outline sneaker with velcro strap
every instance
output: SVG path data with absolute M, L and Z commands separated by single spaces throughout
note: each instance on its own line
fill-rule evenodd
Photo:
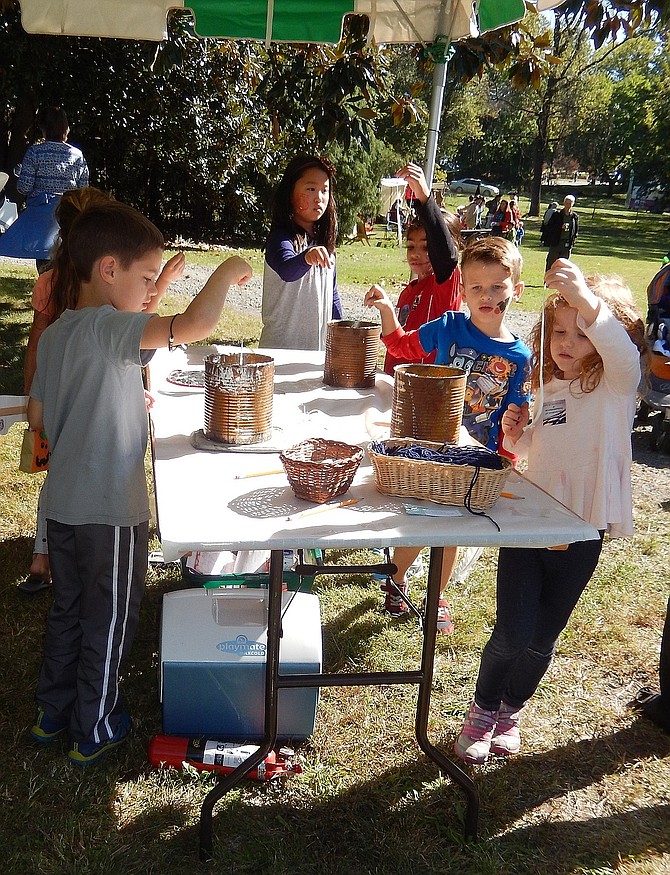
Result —
M 468 763 L 482 765 L 487 761 L 491 750 L 491 741 L 497 724 L 498 712 L 481 708 L 473 701 L 470 706 L 462 729 L 454 745 L 454 751 L 459 758 Z
M 33 739 L 41 744 L 48 744 L 56 740 L 64 735 L 68 728 L 68 723 L 64 721 L 52 719 L 46 712 L 43 707 L 38 705 L 35 714 L 34 723 L 30 729 L 30 734 Z
M 118 727 L 110 739 L 98 743 L 88 742 L 73 742 L 68 754 L 69 761 L 76 765 L 83 766 L 96 763 L 110 752 L 114 750 L 127 739 L 131 730 L 131 718 L 125 711 L 120 714 Z
M 501 756 L 513 755 L 519 753 L 521 744 L 519 728 L 520 709 L 510 705 L 503 701 L 498 712 L 497 724 L 491 739 L 491 752 Z

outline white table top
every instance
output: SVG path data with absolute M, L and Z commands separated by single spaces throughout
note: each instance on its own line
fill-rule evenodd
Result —
M 513 472 L 503 490 L 522 496 L 522 500 L 502 498 L 487 512 L 500 525 L 500 533 L 488 519 L 470 514 L 466 509 L 381 494 L 376 490 L 373 470 L 366 454 L 349 491 L 338 500 L 358 499 L 358 503 L 291 520 L 287 517 L 317 505 L 296 498 L 284 473 L 250 477 L 244 475 L 282 468 L 277 452 L 255 452 L 246 447 L 220 453 L 194 449 L 191 434 L 204 426 L 204 389 L 181 388 L 165 381 L 171 370 L 201 369 L 205 355 L 225 348 L 191 346 L 186 352 L 159 350 L 151 364 L 151 390 L 156 400 L 151 413 L 155 439 L 154 462 L 159 527 L 165 561 L 172 561 L 190 551 L 320 548 L 471 545 L 476 546 L 548 546 L 598 538 L 597 531 L 521 476 Z M 370 440 L 389 436 L 393 379 L 378 373 L 374 390 L 335 389 L 322 384 L 324 353 L 281 350 L 263 350 L 275 359 L 275 385 L 272 446 L 288 446 L 306 438 L 324 437 L 366 447 Z M 422 506 L 447 516 L 408 515 L 404 505 Z

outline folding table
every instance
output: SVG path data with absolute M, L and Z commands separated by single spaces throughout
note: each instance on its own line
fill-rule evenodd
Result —
M 196 450 L 192 436 L 204 426 L 204 389 L 174 385 L 168 378 L 173 371 L 202 369 L 205 355 L 225 349 L 221 347 L 189 347 L 185 350 L 158 351 L 151 364 L 151 387 L 156 400 L 151 411 L 153 456 L 159 533 L 165 561 L 175 561 L 190 551 L 271 550 L 269 584 L 265 708 L 265 734 L 257 752 L 229 775 L 221 778 L 203 802 L 200 829 L 200 856 L 205 862 L 212 858 L 212 812 L 217 801 L 263 759 L 276 744 L 277 696 L 279 688 L 409 683 L 419 686 L 414 729 L 420 747 L 467 795 L 465 830 L 468 837 L 477 836 L 478 792 L 471 778 L 429 741 L 427 727 L 432 683 L 443 546 L 550 546 L 598 538 L 597 531 L 520 475 L 513 473 L 504 487 L 525 500 L 499 499 L 488 514 L 498 524 L 460 508 L 447 518 L 407 514 L 405 506 L 429 504 L 378 493 L 367 455 L 345 497 L 358 503 L 292 519 L 293 515 L 314 505 L 295 497 L 283 473 L 258 473 L 280 469 L 278 449 L 306 438 L 323 437 L 366 446 L 369 441 L 389 435 L 393 384 L 388 376 L 378 373 L 374 389 L 339 389 L 323 385 L 324 353 L 286 350 L 261 350 L 275 359 L 273 434 L 267 444 L 222 451 Z M 326 549 L 395 547 L 400 546 L 431 546 L 420 669 L 411 671 L 280 676 L 279 663 L 283 550 L 315 547 Z M 325 572 L 323 567 L 304 566 L 297 570 L 305 574 Z M 376 566 L 363 566 L 352 570 L 372 572 Z

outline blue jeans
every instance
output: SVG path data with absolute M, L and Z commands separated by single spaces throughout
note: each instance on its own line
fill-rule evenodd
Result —
M 602 534 L 599 540 L 576 542 L 564 550 L 549 550 L 545 548 L 501 548 L 499 552 L 497 580 L 497 617 L 493 632 L 483 651 L 476 688 L 475 701 L 481 708 L 498 711 L 502 700 L 516 708 L 521 708 L 534 693 L 551 662 L 557 641 L 582 593 L 596 568 L 602 547 Z

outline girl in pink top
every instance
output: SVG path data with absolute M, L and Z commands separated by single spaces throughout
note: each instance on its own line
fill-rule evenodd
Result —
M 631 483 L 631 434 L 642 363 L 648 356 L 644 325 L 629 291 L 618 277 L 593 277 L 586 280 L 577 266 L 565 259 L 558 259 L 544 276 L 547 286 L 555 290 L 544 303 L 544 319 L 535 327 L 532 338 L 533 360 L 531 383 L 536 395 L 532 421 L 528 404 L 510 404 L 501 419 L 505 449 L 529 460 L 525 476 L 600 531 L 600 538 L 551 548 L 500 548 L 498 565 L 496 624 L 483 652 L 474 697 L 454 750 L 466 762 L 483 764 L 491 752 L 504 756 L 520 750 L 519 720 L 521 710 L 534 693 L 549 666 L 559 637 L 597 565 L 605 532 L 612 538 L 633 534 Z

